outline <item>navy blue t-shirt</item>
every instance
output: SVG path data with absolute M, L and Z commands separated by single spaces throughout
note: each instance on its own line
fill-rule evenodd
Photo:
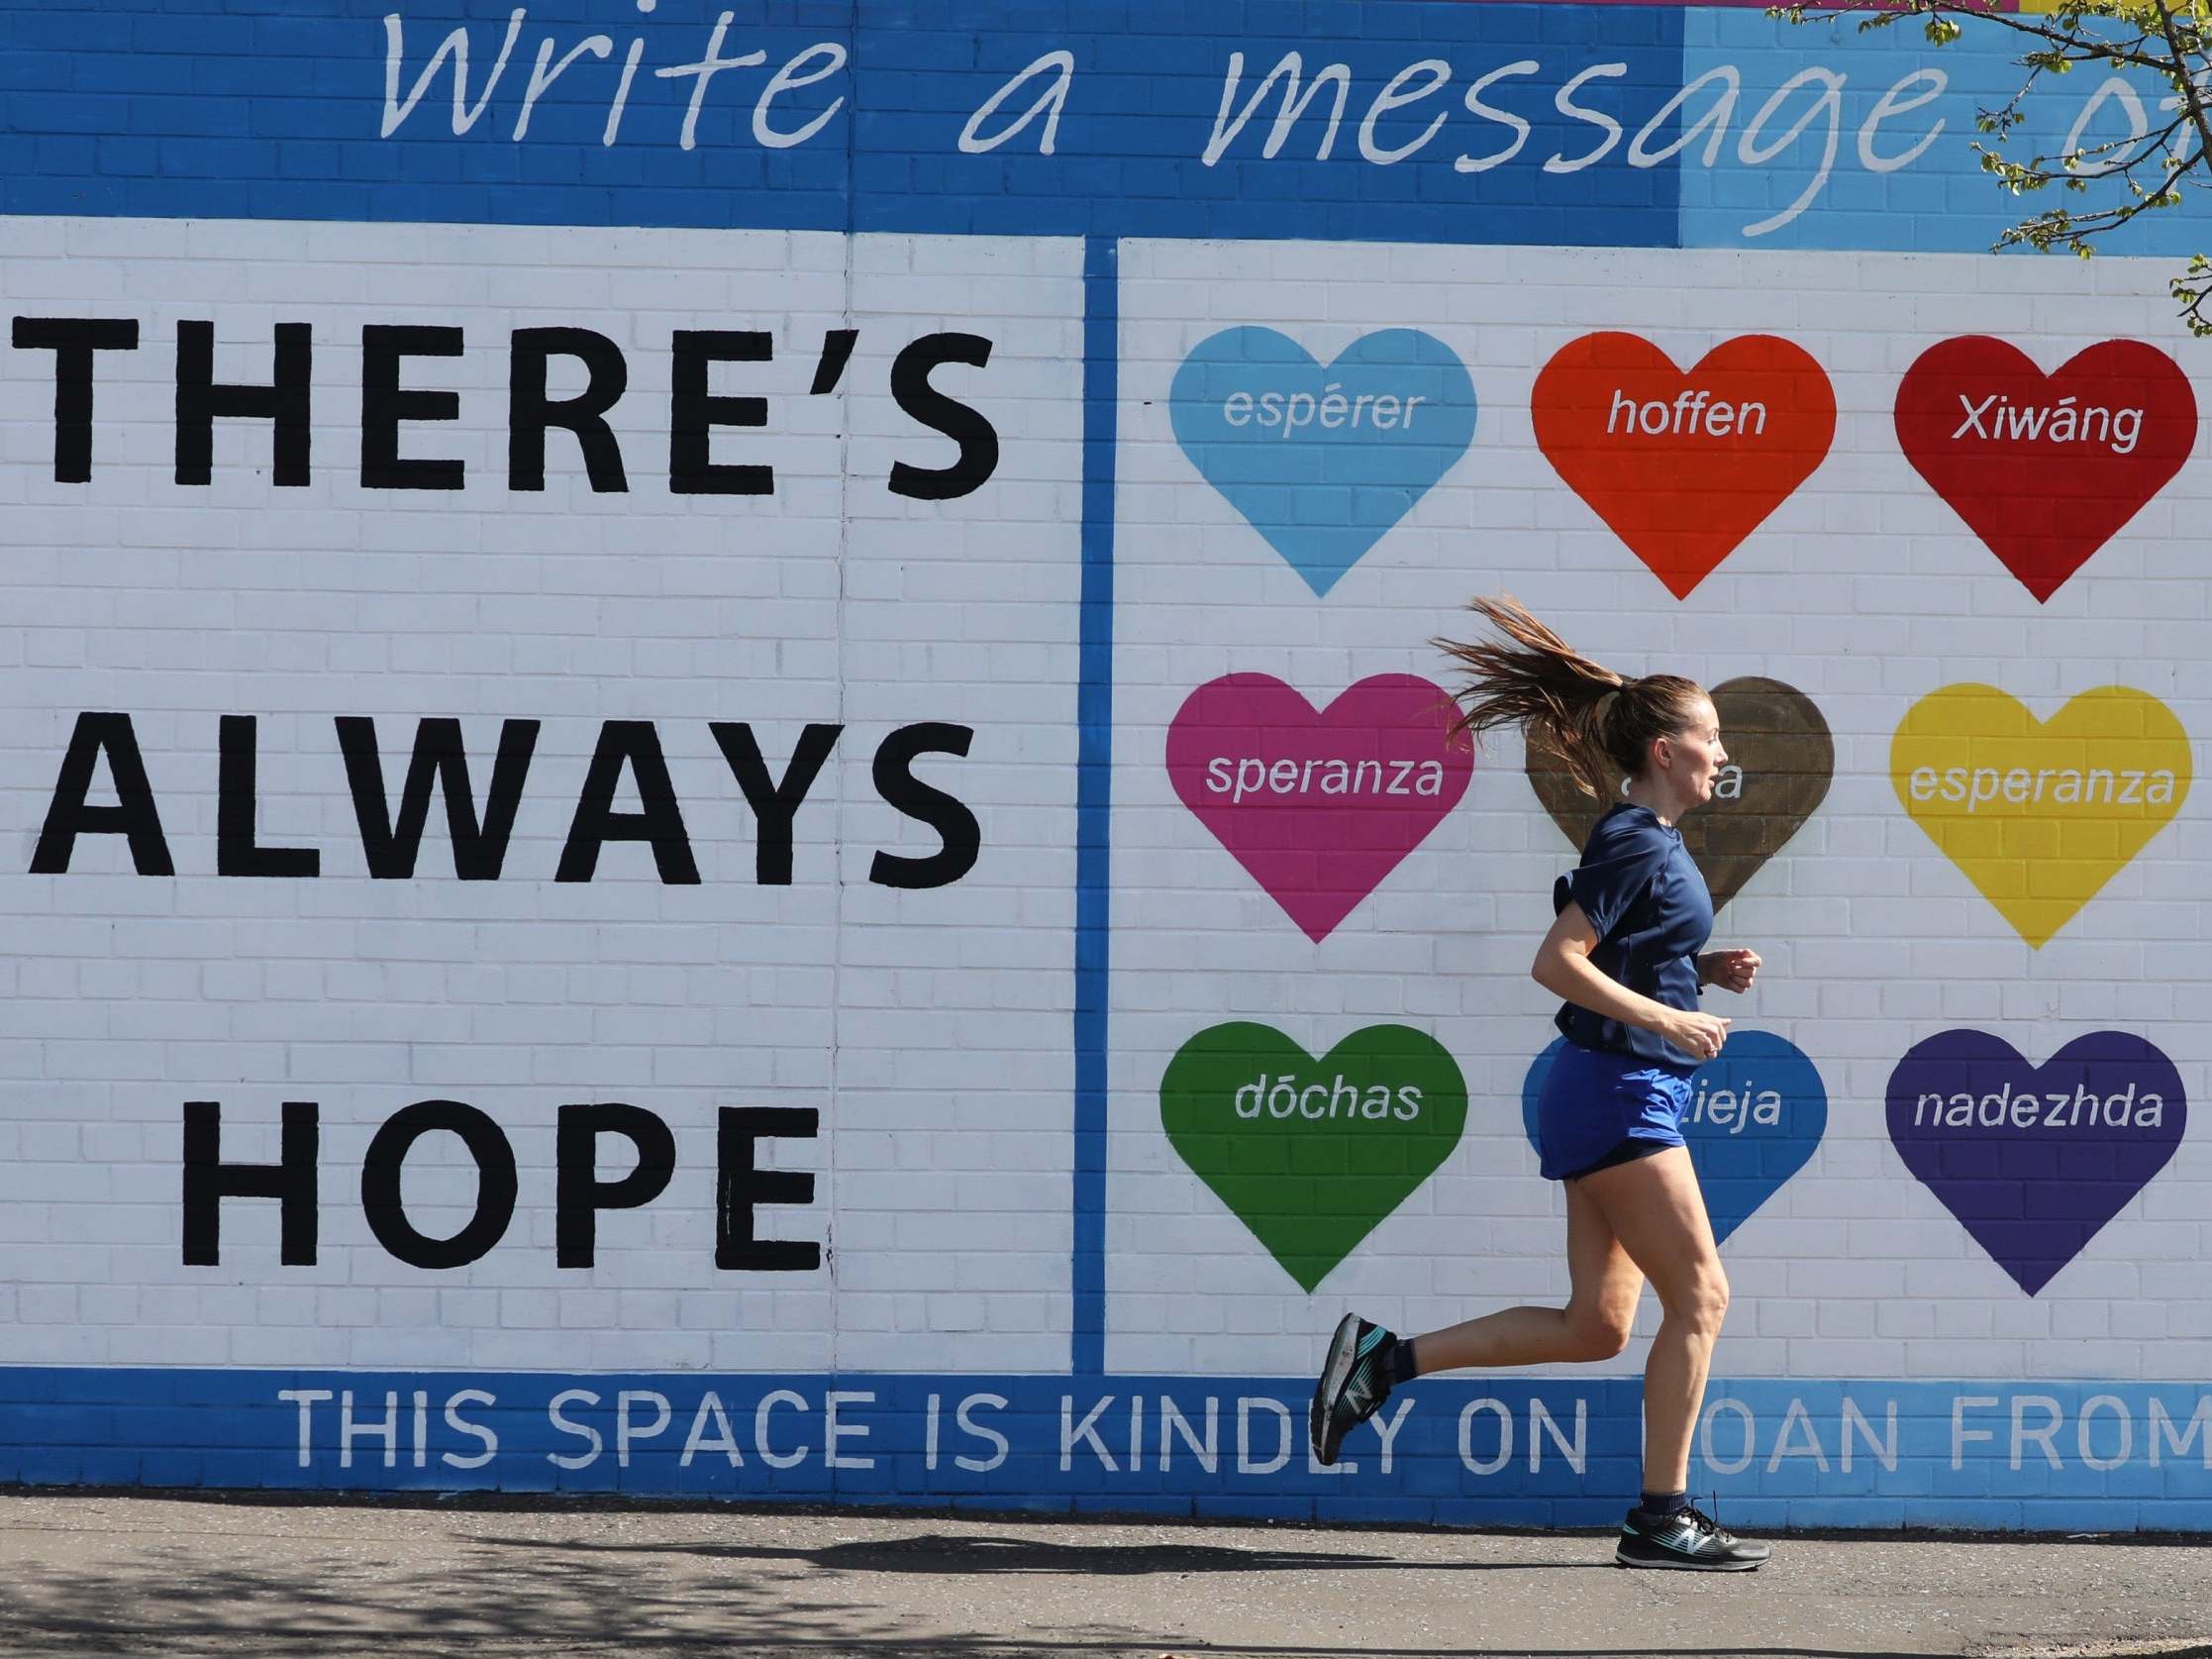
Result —
M 1589 956 L 1594 966 L 1627 988 L 1685 1012 L 1699 1007 L 1696 957 L 1710 936 L 1714 913 L 1709 891 L 1677 829 L 1661 823 L 1650 807 L 1622 802 L 1609 808 L 1594 827 L 1577 869 L 1556 882 L 1555 915 L 1572 901 L 1580 906 L 1600 940 Z M 1700 1063 L 1655 1033 L 1566 1002 L 1555 1022 L 1567 1038 L 1587 1048 L 1636 1056 L 1647 1061 L 1692 1070 Z

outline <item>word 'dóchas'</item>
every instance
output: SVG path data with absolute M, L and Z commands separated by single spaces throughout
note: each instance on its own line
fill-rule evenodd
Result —
M 1299 1074 L 1268 1075 L 1264 1073 L 1234 1090 L 1234 1111 L 1242 1119 L 1301 1117 L 1310 1120 L 1354 1121 L 1392 1118 L 1409 1123 L 1421 1116 L 1422 1089 L 1411 1084 L 1393 1088 L 1380 1082 L 1361 1087 L 1339 1072 L 1332 1078 L 1309 1083 Z

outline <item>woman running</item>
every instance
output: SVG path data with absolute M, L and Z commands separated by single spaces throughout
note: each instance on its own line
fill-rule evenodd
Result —
M 1463 670 L 1461 730 L 1518 725 L 1528 740 L 1558 755 L 1585 793 L 1599 793 L 1610 762 L 1627 779 L 1592 831 L 1577 869 L 1555 886 L 1555 922 L 1539 949 L 1531 975 L 1564 1002 L 1555 1021 L 1567 1040 L 1548 1074 L 1538 1108 L 1541 1174 L 1565 1185 L 1570 1298 L 1563 1308 L 1518 1306 L 1408 1339 L 1348 1313 L 1333 1335 L 1308 1421 L 1317 1461 L 1333 1465 L 1347 1431 L 1372 1414 L 1396 1385 L 1436 1371 L 1604 1360 L 1624 1351 L 1647 1277 L 1663 1309 L 1645 1373 L 1643 1494 L 1625 1519 L 1615 1559 L 1624 1566 L 1755 1570 L 1771 1551 L 1737 1539 L 1686 1501 L 1688 1450 L 1730 1291 L 1679 1124 L 1696 1067 L 1720 1054 L 1730 1020 L 1699 1011 L 1701 985 L 1749 989 L 1760 961 L 1750 949 L 1703 951 L 1714 917 L 1708 889 L 1676 827 L 1681 814 L 1709 799 L 1726 757 L 1712 700 L 1692 679 L 1663 674 L 1629 679 L 1588 660 L 1511 599 L 1472 601 L 1505 641 L 1441 645 Z

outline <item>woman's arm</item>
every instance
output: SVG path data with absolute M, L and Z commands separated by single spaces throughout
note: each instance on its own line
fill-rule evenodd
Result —
M 1730 1020 L 1698 1012 L 1674 1009 L 1623 986 L 1589 961 L 1600 938 L 1579 905 L 1570 901 L 1558 914 L 1538 951 L 1531 973 L 1535 981 L 1562 999 L 1610 1019 L 1655 1032 L 1695 1059 L 1710 1059 L 1720 1052 Z

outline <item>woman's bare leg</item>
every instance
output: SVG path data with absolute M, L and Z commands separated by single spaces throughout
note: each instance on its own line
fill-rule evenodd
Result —
M 1645 1277 L 1616 1239 L 1599 1203 L 1583 1190 L 1596 1176 L 1565 1184 L 1570 1296 L 1567 1307 L 1515 1306 L 1413 1338 L 1416 1374 L 1458 1369 L 1590 1361 L 1612 1357 L 1625 1348 Z
M 1729 1301 L 1729 1288 L 1688 1151 L 1672 1147 L 1665 1152 L 1596 1173 L 1577 1183 L 1600 1213 L 1618 1247 L 1650 1278 L 1663 1313 L 1647 1365 L 1645 1395 L 1645 1491 L 1659 1493 L 1685 1490 L 1690 1440 L 1705 1390 L 1711 1356 Z

